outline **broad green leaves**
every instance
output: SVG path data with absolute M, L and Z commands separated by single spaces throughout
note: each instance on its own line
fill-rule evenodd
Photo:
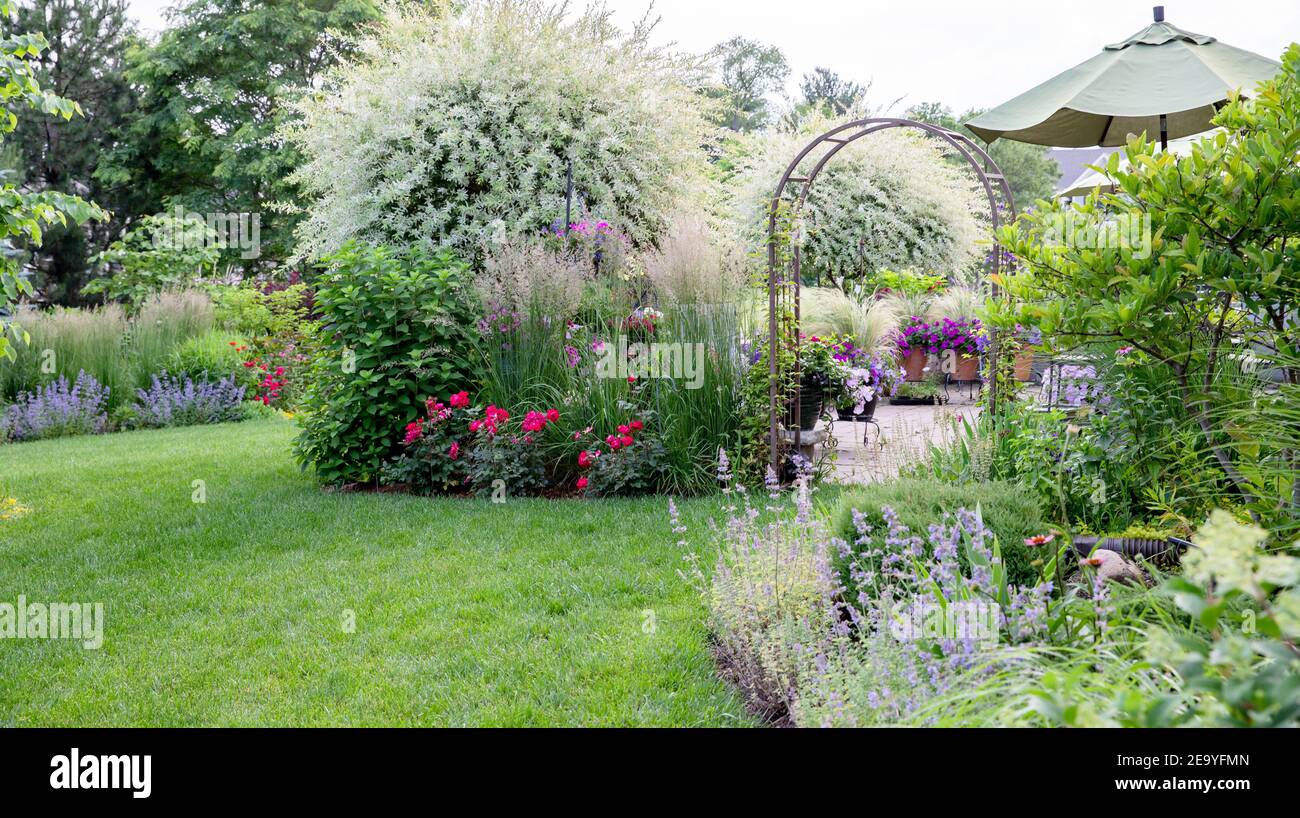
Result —
M 14 108 L 26 108 L 65 119 L 80 113 L 80 107 L 74 102 L 42 90 L 33 75 L 30 59 L 39 55 L 49 45 L 42 34 L 18 34 L 0 39 L 0 100 L 6 109 L 0 119 L 0 146 L 5 135 L 13 132 L 19 122 Z M 40 245 L 44 226 L 107 218 L 107 214 L 97 206 L 74 196 L 49 191 L 36 193 L 24 192 L 7 179 L 0 179 L 0 249 L 7 248 L 11 238 L 19 238 Z M 0 254 L 0 356 L 10 359 L 14 357 L 10 339 L 26 344 L 27 336 L 11 319 L 12 306 L 22 295 L 32 295 L 32 289 L 11 254 Z M 12 5 L 6 0 L 0 3 L 0 14 L 10 14 Z
M 201 219 L 160 214 L 143 218 L 95 260 L 117 269 L 111 276 L 94 279 L 82 289 L 89 294 L 103 292 L 111 299 L 124 300 L 134 307 L 144 302 L 148 297 L 165 288 L 187 284 L 215 270 L 221 255 L 220 236 Z
M 326 268 L 317 285 L 315 304 L 321 316 L 321 344 L 304 403 L 303 430 L 295 449 L 303 466 L 314 465 L 319 477 L 327 483 L 364 482 L 377 478 L 382 463 L 398 450 L 403 426 L 424 414 L 424 399 L 461 390 L 472 380 L 466 354 L 471 347 L 465 333 L 472 322 L 463 291 L 466 266 L 448 253 L 427 255 L 349 243 L 325 260 Z
M 1197 142 L 1187 157 L 1162 152 L 1144 139 L 1135 139 L 1125 148 L 1126 165 L 1115 152 L 1104 166 L 1117 185 L 1114 193 L 1095 193 L 1081 203 L 1047 202 L 999 231 L 999 241 L 1021 261 L 1017 273 L 1002 279 L 1011 299 L 993 308 L 992 321 L 1007 328 L 1017 323 L 1039 326 L 1061 349 L 1099 343 L 1136 347 L 1167 372 L 1180 400 L 1196 411 L 1196 420 L 1227 482 L 1251 503 L 1300 519 L 1300 493 L 1285 497 L 1260 490 L 1265 482 L 1248 476 L 1262 469 L 1295 471 L 1297 452 L 1267 448 L 1250 451 L 1229 442 L 1222 413 L 1221 373 L 1247 349 L 1276 360 L 1293 347 L 1300 331 L 1300 144 L 1300 45 L 1284 54 L 1283 71 L 1249 99 L 1233 99 L 1215 120 L 1222 130 Z M 1300 369 L 1276 362 L 1286 383 L 1300 383 Z M 1060 229 L 1082 224 L 1084 236 L 1101 236 L 1101 241 L 1074 241 L 1079 232 Z M 1116 225 L 1141 229 L 1105 232 Z

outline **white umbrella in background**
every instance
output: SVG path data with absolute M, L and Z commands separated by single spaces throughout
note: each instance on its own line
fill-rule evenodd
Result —
M 1085 196 L 1099 188 L 1104 192 L 1112 192 L 1116 184 L 1103 169 L 1110 156 L 1101 156 L 1097 165 L 1086 167 L 1077 178 L 1055 196 L 1069 198 L 1079 196 Z M 1210 136 L 1217 131 L 1212 131 L 1201 134 L 1169 141 L 1166 151 L 1179 156 L 1189 156 L 1196 141 Z M 1128 169 L 1129 163 L 1125 154 L 1120 152 L 1119 168 L 1122 172 Z
M 1275 76 L 1281 65 L 1274 60 L 1224 44 L 1213 37 L 1181 30 L 1164 20 L 1164 6 L 1156 6 L 1153 23 L 1128 39 L 1106 46 L 1097 56 L 966 122 L 971 131 L 988 143 L 999 138 L 1058 147 L 1120 146 L 1126 143 L 1128 134 L 1146 133 L 1149 139 L 1163 143 L 1212 129 L 1211 120 L 1234 89 L 1253 96 L 1257 84 Z M 1062 31 L 1070 31 L 1063 17 Z

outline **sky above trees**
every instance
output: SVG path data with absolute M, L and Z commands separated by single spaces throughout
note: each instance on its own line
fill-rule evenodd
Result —
M 872 101 L 883 105 L 902 97 L 898 112 L 923 101 L 941 100 L 956 110 L 991 107 L 1094 55 L 1105 44 L 1124 39 L 1151 22 L 1151 0 L 997 0 L 980 3 L 934 0 L 921 3 L 900 3 L 883 0 L 807 0 L 794 4 L 781 0 L 656 0 L 653 13 L 663 18 L 657 36 L 699 53 L 737 35 L 780 47 L 792 68 L 787 93 L 796 98 L 799 79 L 818 66 L 828 67 L 851 81 L 872 82 Z M 1292 0 L 1239 0 L 1228 5 L 1219 0 L 1170 0 L 1164 3 L 1170 23 L 1276 59 L 1288 43 L 1300 35 L 1300 4 Z M 161 30 L 169 0 L 131 0 L 130 6 L 145 30 Z M 608 0 L 620 24 L 630 24 L 644 14 L 651 0 Z

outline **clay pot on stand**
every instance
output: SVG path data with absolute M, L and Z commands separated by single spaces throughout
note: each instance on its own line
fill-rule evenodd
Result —
M 979 379 L 979 370 L 980 362 L 978 356 L 959 355 L 953 376 L 956 381 L 965 382 L 971 382 Z
M 927 363 L 928 357 L 926 351 L 919 349 L 911 349 L 903 358 L 902 364 L 905 371 L 906 381 L 917 382 L 924 380 L 924 369 Z
M 1034 352 L 1030 349 L 1022 349 L 1018 351 L 1014 360 L 1014 376 L 1017 381 L 1021 382 L 1025 382 L 1029 381 L 1032 375 L 1032 370 L 1034 359 Z

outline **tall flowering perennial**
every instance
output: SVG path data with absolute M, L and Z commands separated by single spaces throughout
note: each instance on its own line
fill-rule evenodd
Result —
M 237 385 L 233 375 L 217 382 L 194 382 L 189 376 L 173 377 L 165 373 L 153 376 L 149 389 L 136 389 L 137 400 L 134 406 L 134 424 L 144 427 L 161 427 L 216 423 L 241 420 L 244 416 L 243 402 L 245 388 Z
M 864 514 L 853 513 L 858 536 L 853 547 L 842 541 L 838 543 L 840 559 L 857 591 L 855 602 L 868 607 L 872 601 L 910 599 L 902 609 L 916 627 L 916 617 L 933 611 L 935 606 L 965 605 L 968 613 L 984 615 L 986 630 L 979 633 L 945 633 L 935 644 L 954 670 L 969 670 L 981 653 L 1000 641 L 1036 641 L 1045 637 L 1045 612 L 1054 583 L 1043 574 L 1035 585 L 1021 588 L 1010 584 L 997 541 L 978 513 L 960 507 L 948 522 L 930 526 L 926 540 L 912 534 L 890 507 L 881 509 L 888 529 L 882 535 L 872 531 Z
M 9 437 L 19 441 L 68 435 L 101 433 L 109 430 L 109 421 L 106 411 L 110 390 L 101 384 L 89 373 L 82 371 L 71 386 L 66 377 L 31 392 L 20 393 L 0 418 L 0 438 Z
M 619 266 L 631 247 L 631 241 L 607 220 L 588 217 L 565 226 L 562 220 L 555 220 L 542 234 L 545 244 L 554 250 L 576 258 L 590 260 L 594 272 L 608 271 Z
M 497 301 L 489 301 L 486 307 L 486 314 L 477 321 L 477 327 L 480 333 L 486 337 L 503 336 L 502 342 L 503 348 L 508 348 L 508 337 L 518 329 L 522 322 L 522 317 L 519 311 L 504 305 Z
M 812 514 L 807 477 L 802 477 L 783 510 L 776 481 L 769 487 L 773 502 L 764 512 L 753 507 L 743 487 L 734 488 L 740 502 L 729 506 L 727 523 L 716 527 L 721 556 L 708 577 L 697 555 L 688 554 L 685 575 L 705 596 L 722 666 L 758 712 L 802 726 L 924 723 L 931 717 L 927 707 L 971 678 L 980 678 L 995 662 L 1011 659 L 1006 646 L 1048 640 L 1054 585 L 1048 577 L 1056 560 L 1051 558 L 1035 586 L 1010 586 L 997 542 L 976 511 L 960 509 L 920 537 L 905 528 L 891 508 L 884 508 L 885 531 L 873 531 L 864 514 L 853 512 L 858 534 L 853 545 L 828 534 L 821 519 Z M 673 513 L 673 532 L 681 547 L 688 548 L 685 528 Z M 721 472 L 729 478 L 729 466 L 722 460 Z
M 808 515 L 807 484 L 801 480 L 791 501 L 759 511 L 751 505 L 743 487 L 735 488 L 725 524 L 712 526 L 719 545 L 717 562 L 707 574 L 674 505 L 669 506 L 672 535 L 686 555 L 683 573 L 705 599 L 720 665 L 757 713 L 799 726 L 853 726 L 950 723 L 1089 726 L 1300 726 L 1295 694 L 1300 685 L 1300 560 L 1287 540 L 1268 545 L 1269 533 L 1218 509 L 1196 533 L 1180 574 L 1169 575 L 1157 590 L 1102 581 L 1092 569 L 1101 556 L 1076 560 L 1070 538 L 1047 533 L 1026 538 L 1025 545 L 1039 555 L 1037 581 L 1019 586 L 1008 583 L 997 541 L 976 511 L 960 508 L 921 534 L 906 529 L 892 509 L 881 509 L 885 525 L 877 530 L 856 510 L 854 544 L 827 535 L 820 519 Z M 1168 598 L 1181 612 L 1154 601 L 1148 594 Z
M 682 576 L 700 592 L 710 612 L 711 627 L 716 638 L 717 655 L 725 676 L 738 686 L 752 709 L 774 720 L 793 721 L 801 674 L 817 651 L 811 647 L 826 638 L 826 629 L 833 626 L 824 609 L 836 586 L 824 549 L 817 549 L 811 526 L 797 524 L 784 515 L 764 514 L 751 505 L 744 484 L 732 486 L 731 464 L 724 451 L 719 451 L 718 476 L 729 496 L 725 522 L 715 526 L 721 547 L 717 561 L 707 573 L 699 553 L 687 550 Z M 671 506 L 673 533 L 682 549 L 689 549 L 688 531 Z M 805 504 L 809 485 L 802 481 L 796 506 Z

